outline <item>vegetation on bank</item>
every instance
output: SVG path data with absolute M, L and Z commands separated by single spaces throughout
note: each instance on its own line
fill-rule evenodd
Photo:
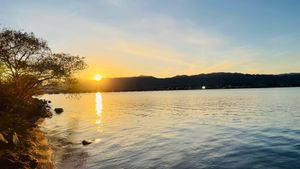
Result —
M 3 105 L 1 105 L 0 118 L 0 166 L 5 166 L 6 169 L 13 168 L 42 168 L 41 166 L 48 168 L 53 168 L 50 157 L 51 157 L 51 152 L 46 140 L 45 139 L 43 133 L 39 129 L 38 125 L 42 122 L 44 118 L 51 117 L 52 115 L 49 111 L 47 107 L 47 101 L 37 99 L 33 99 L 30 103 L 24 102 L 18 102 L 14 104 L 13 108 L 6 111 L 2 111 L 3 109 Z M 3 102 L 3 98 L 1 98 L 1 103 L 8 103 L 5 101 Z
M 82 57 L 72 55 L 63 53 L 53 53 L 45 40 L 35 37 L 34 33 L 29 33 L 16 30 L 4 29 L 0 31 L 0 122 L 0 166 L 7 168 L 37 168 L 46 158 L 40 153 L 46 151 L 47 147 L 42 133 L 38 128 L 38 125 L 43 119 L 52 115 L 49 110 L 48 102 L 44 100 L 40 100 L 33 97 L 42 94 L 49 88 L 55 86 L 69 86 L 74 83 L 73 73 L 83 69 L 87 66 Z M 47 164 L 49 169 L 51 165 Z

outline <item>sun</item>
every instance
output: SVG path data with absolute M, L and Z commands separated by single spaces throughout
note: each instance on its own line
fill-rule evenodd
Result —
M 99 81 L 102 79 L 102 76 L 98 74 L 94 76 L 94 80 Z

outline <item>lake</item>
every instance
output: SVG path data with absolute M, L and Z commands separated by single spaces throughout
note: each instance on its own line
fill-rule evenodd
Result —
M 227 168 L 244 169 L 251 168 L 255 169 L 266 168 L 300 168 L 300 88 L 268 88 L 266 89 L 242 89 L 208 90 L 164 91 L 142 92 L 94 93 L 75 95 L 65 95 L 61 94 L 45 95 L 41 98 L 50 99 L 52 107 L 63 107 L 65 111 L 60 115 L 56 115 L 45 121 L 42 127 L 53 150 L 53 159 L 57 168 L 89 168 L 93 169 L 110 168 L 179 168 L 214 168 L 218 169 Z M 82 140 L 93 140 L 92 144 L 85 146 L 81 144 Z

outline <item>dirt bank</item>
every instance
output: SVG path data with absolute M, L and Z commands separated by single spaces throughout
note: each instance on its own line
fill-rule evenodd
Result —
M 29 116 L 19 113 L 5 112 L 1 111 L 0 114 L 0 164 L 1 168 L 12 169 L 22 168 L 27 169 L 34 168 L 47 169 L 51 169 L 55 167 L 51 161 L 51 155 L 52 151 L 43 133 L 40 129 L 39 125 L 42 123 L 44 118 L 51 116 L 48 114 L 44 110 Z

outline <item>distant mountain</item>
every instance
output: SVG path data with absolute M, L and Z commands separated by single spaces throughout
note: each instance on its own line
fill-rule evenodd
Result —
M 94 84 L 86 85 L 83 87 L 79 87 L 80 91 L 104 91 L 108 92 L 115 91 L 139 91 L 162 90 L 178 90 L 197 89 L 201 89 L 203 85 L 208 89 L 241 88 L 252 88 L 275 87 L 300 87 L 300 73 L 294 73 L 273 75 L 263 74 L 253 74 L 231 73 L 214 73 L 194 75 L 188 76 L 186 75 L 182 75 L 169 78 L 157 78 L 150 76 L 145 76 L 122 78 L 105 78 L 98 83 L 92 82 Z

